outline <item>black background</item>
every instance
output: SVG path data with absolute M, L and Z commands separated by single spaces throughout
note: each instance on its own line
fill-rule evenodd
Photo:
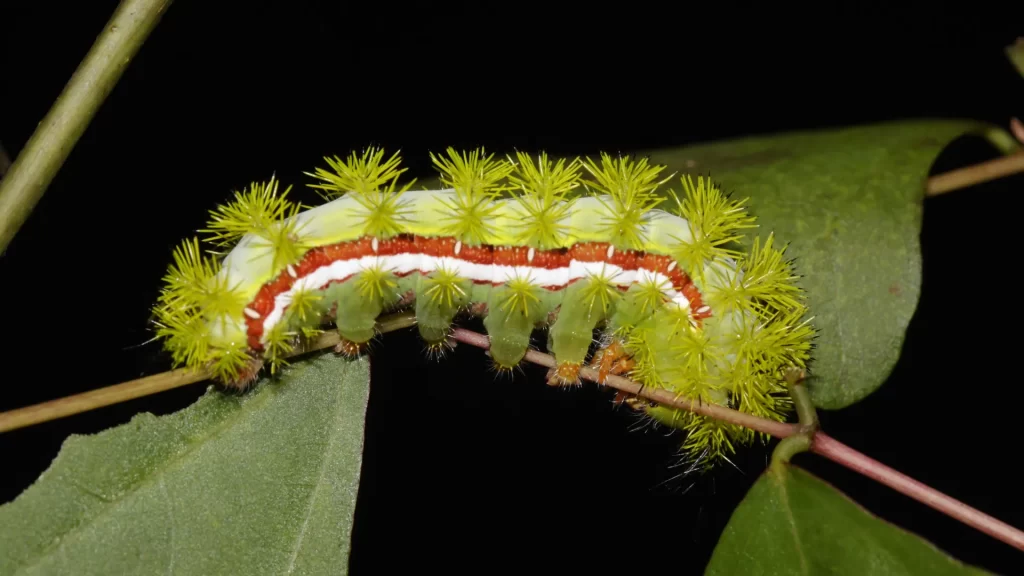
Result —
M 173 247 L 205 222 L 206 211 L 234 190 L 275 173 L 312 202 L 302 171 L 371 143 L 402 151 L 413 176 L 431 177 L 427 153 L 446 147 L 585 153 L 671 146 L 741 135 L 918 117 L 975 118 L 1005 126 L 1011 116 L 1024 116 L 1024 84 L 1002 52 L 1018 33 L 1011 14 L 973 5 L 902 15 L 869 5 L 831 13 L 809 8 L 788 13 L 728 9 L 716 14 L 635 2 L 555 8 L 551 3 L 215 3 L 181 0 L 172 6 L 104 105 L 0 263 L 5 359 L 0 411 L 161 372 L 170 366 L 147 330 L 147 318 Z M 365 574 L 403 568 L 491 571 L 504 569 L 701 572 L 728 517 L 767 462 L 771 446 L 742 450 L 735 464 L 702 477 L 675 478 L 679 437 L 630 430 L 637 422 L 594 387 L 571 391 L 549 389 L 537 368 L 527 367 L 511 381 L 495 381 L 483 352 L 463 346 L 441 364 L 425 360 L 414 331 L 387 335 L 373 355 L 373 385 L 352 555 L 352 573 Z M 1018 175 L 925 202 L 923 295 L 899 364 L 885 387 L 853 408 L 821 415 L 825 429 L 837 439 L 1013 525 L 1024 526 L 1020 495 L 1018 328 L 1019 199 L 1024 178 Z M 115 1 L 75 3 L 21 2 L 0 9 L 0 141 L 15 156 L 88 49 L 116 5 Z M 878 514 L 923 536 L 962 560 L 1005 574 L 1021 570 L 1022 554 L 871 481 L 810 455 L 796 459 Z M 47 467 L 69 433 L 96 433 L 144 411 L 166 414 L 191 404 L 205 386 L 195 386 L 0 435 L 0 501 L 11 501 Z M 995 154 L 985 143 L 963 138 L 939 156 L 933 174 L 991 158 Z

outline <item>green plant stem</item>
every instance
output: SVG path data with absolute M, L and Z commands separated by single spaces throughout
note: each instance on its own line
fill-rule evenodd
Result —
M 790 459 L 797 454 L 809 451 L 812 446 L 812 436 L 805 433 L 798 433 L 782 439 L 772 452 L 771 469 L 777 471 L 782 466 L 789 463 Z
M 157 393 L 208 380 L 211 375 L 208 371 L 198 371 L 182 368 L 45 402 L 0 413 L 0 433 L 30 426 Z M 407 312 L 379 318 L 377 332 L 384 333 L 415 325 L 415 316 Z M 340 340 L 336 331 L 321 334 L 317 339 L 298 348 L 290 356 L 296 356 L 336 345 Z
M 1015 43 L 1006 47 L 1005 51 L 1008 58 L 1020 74 L 1024 77 L 1024 37 L 1018 37 Z
M 52 107 L 23 148 L 0 183 L 0 253 L 4 252 L 19 229 L 27 219 L 86 128 L 172 0 L 122 0 L 110 19 Z
M 819 423 L 815 407 L 808 391 L 803 383 L 806 374 L 801 370 L 791 370 L 786 373 L 785 379 L 788 390 L 794 403 L 801 428 L 806 431 L 815 431 L 819 428 Z
M 788 371 L 785 376 L 787 387 L 796 409 L 799 423 L 796 433 L 782 440 L 773 451 L 772 460 L 772 468 L 776 470 L 780 466 L 789 462 L 794 455 L 810 450 L 815 436 L 819 428 L 817 414 L 809 393 L 803 383 L 805 375 L 803 370 L 794 369 Z

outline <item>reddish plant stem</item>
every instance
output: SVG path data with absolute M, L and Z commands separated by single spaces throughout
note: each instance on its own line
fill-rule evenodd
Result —
M 1024 551 L 1024 532 L 963 503 L 860 453 L 819 431 L 814 436 L 811 451 L 870 478 L 1020 550 Z M 799 426 L 760 418 L 719 406 L 703 404 L 663 389 L 646 388 L 635 382 L 619 376 L 609 375 L 605 382 L 607 386 L 666 405 L 719 419 L 779 438 L 785 438 L 799 432 Z M 451 336 L 454 340 L 485 349 L 489 348 L 489 336 L 456 327 Z M 554 357 L 531 349 L 525 356 L 526 361 L 550 368 L 555 366 Z M 581 377 L 593 381 L 597 381 L 598 371 L 584 366 L 580 372 Z
M 875 480 L 895 490 L 1020 550 L 1024 551 L 1024 532 L 990 516 L 901 473 L 845 445 L 822 432 L 817 432 L 811 446 L 811 451 Z
M 850 448 L 821 432 L 816 433 L 811 451 L 871 478 L 1020 550 L 1024 550 L 1024 532 L 983 513 Z M 0 414 L 0 431 L 14 429 L 66 416 L 206 379 L 208 374 L 177 370 L 69 397 Z M 736 424 L 774 437 L 785 438 L 797 433 L 799 426 L 760 418 L 720 406 L 703 404 L 662 389 L 645 388 L 632 380 L 610 374 L 605 381 L 607 386 L 663 404 Z M 485 335 L 456 327 L 451 335 L 454 340 L 485 349 L 489 348 L 489 338 Z M 381 320 L 380 332 L 386 332 L 414 325 L 412 316 L 399 314 Z M 301 350 L 296 350 L 298 354 L 333 346 L 338 340 L 336 333 L 327 333 Z M 554 357 L 531 349 L 524 358 L 529 362 L 550 368 L 555 366 Z M 579 374 L 587 380 L 596 381 L 599 375 L 596 370 L 584 366 Z

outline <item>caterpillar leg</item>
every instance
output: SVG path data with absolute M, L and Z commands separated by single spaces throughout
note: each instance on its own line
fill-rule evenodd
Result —
M 581 385 L 581 381 L 579 377 L 579 372 L 581 364 L 569 362 L 562 362 L 547 371 L 547 384 L 551 386 Z
M 539 304 L 539 299 L 534 300 L 524 294 L 524 288 L 506 285 L 492 290 L 488 296 L 487 315 L 484 319 L 484 325 L 490 339 L 489 352 L 498 369 L 502 371 L 508 371 L 518 365 L 528 350 L 533 329 L 546 313 Z
M 437 270 L 426 276 L 420 276 L 417 281 L 415 311 L 418 331 L 428 346 L 428 353 L 442 355 L 450 346 L 450 337 L 452 323 L 457 312 L 468 304 L 472 283 L 446 270 Z
M 616 406 L 624 405 L 633 410 L 638 411 L 646 411 L 656 406 L 656 404 L 644 398 L 627 392 L 617 391 L 612 404 Z
M 264 362 L 261 358 L 249 357 L 234 377 L 223 380 L 222 383 L 229 388 L 241 392 L 246 390 L 258 380 L 259 374 L 263 367 Z
M 599 373 L 598 383 L 605 384 L 608 374 L 620 375 L 629 374 L 635 366 L 635 362 L 626 349 L 621 340 L 615 339 L 607 346 L 598 350 L 591 361 L 591 367 L 598 369 Z M 648 401 L 634 394 L 617 390 L 612 403 L 616 406 L 625 405 L 634 410 L 640 410 L 648 405 Z
M 633 360 L 629 355 L 621 341 L 615 340 L 610 345 L 597 351 L 594 356 L 590 365 L 599 370 L 599 374 L 598 383 L 605 384 L 608 374 L 613 374 L 618 375 L 627 374 L 634 368 L 635 364 Z
M 445 338 L 437 342 L 427 342 L 424 352 L 428 358 L 432 360 L 441 360 L 450 352 L 455 349 L 457 342 L 453 339 L 449 338 Z
M 377 319 L 383 310 L 393 305 L 401 299 L 396 279 L 390 273 L 377 269 L 370 269 L 345 282 L 332 285 L 325 291 L 325 299 L 334 312 L 336 328 L 341 339 L 334 348 L 335 352 L 354 359 L 366 352 L 372 339 L 376 335 Z
M 369 347 L 369 341 L 358 343 L 342 337 L 338 344 L 335 345 L 334 352 L 350 358 L 355 358 L 361 356 Z
M 566 290 L 556 319 L 549 331 L 549 347 L 558 363 L 552 376 L 563 384 L 580 384 L 579 371 L 584 362 L 593 339 L 593 330 L 601 322 L 607 318 L 609 311 L 589 295 L 593 291 L 592 284 L 587 281 L 582 281 L 571 285 Z

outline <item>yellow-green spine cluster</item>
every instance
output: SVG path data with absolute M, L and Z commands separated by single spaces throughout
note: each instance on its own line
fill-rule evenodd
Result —
M 451 148 L 447 148 L 447 157 L 431 154 L 431 159 L 440 172 L 442 183 L 455 191 L 455 197 L 443 201 L 448 210 L 444 217 L 444 234 L 470 246 L 495 243 L 496 236 L 493 221 L 499 205 L 493 202 L 501 197 L 501 193 L 510 189 L 510 185 L 502 182 L 513 169 L 513 164 L 486 154 L 483 148 L 467 153 L 460 153 Z
M 532 156 L 517 151 L 517 162 L 509 180 L 520 191 L 513 196 L 521 209 L 522 219 L 517 228 L 516 242 L 542 250 L 552 249 L 562 246 L 573 230 L 566 222 L 576 200 L 570 194 L 580 186 L 580 171 L 583 163 L 577 158 L 567 162 L 565 158 L 553 163 L 545 152 L 540 154 L 535 165 Z
M 792 408 L 784 383 L 785 371 L 791 368 L 806 368 L 813 336 L 802 291 L 796 284 L 797 277 L 771 233 L 764 242 L 756 236 L 746 252 L 737 248 L 741 230 L 754 227 L 754 219 L 746 214 L 742 203 L 730 199 L 707 181 L 684 179 L 684 198 L 675 197 L 679 214 L 688 221 L 692 242 L 680 242 L 674 255 L 698 282 L 713 313 L 699 330 L 673 310 L 664 310 L 633 327 L 626 344 L 636 363 L 632 376 L 644 384 L 668 389 L 697 401 L 728 406 L 747 414 L 782 421 Z M 735 443 L 748 443 L 755 438 L 750 430 L 684 411 L 654 406 L 647 411 L 655 420 L 688 431 L 683 451 L 710 464 L 733 453 Z M 737 273 L 728 273 L 722 263 L 733 259 Z
M 259 360 L 251 355 L 243 333 L 238 328 L 246 303 L 240 283 L 223 272 L 220 256 L 245 236 L 252 235 L 252 245 L 268 251 L 274 268 L 283 268 L 298 261 L 310 246 L 301 235 L 301 225 L 295 217 L 303 207 L 287 199 L 290 187 L 279 193 L 279 183 L 273 175 L 266 183 L 253 182 L 248 188 L 234 194 L 233 200 L 210 211 L 210 218 L 205 229 L 200 230 L 214 248 L 204 252 L 197 237 L 187 240 L 173 251 L 173 263 L 164 278 L 164 287 L 153 310 L 157 338 L 162 338 L 176 365 L 183 365 L 194 370 L 210 369 L 214 377 L 222 381 L 234 381 L 250 373 Z M 276 369 L 291 350 L 291 344 L 286 335 L 280 335 L 268 349 L 271 368 Z M 230 332 L 238 336 L 226 340 L 219 336 Z M 216 336 L 218 346 L 211 345 Z
M 601 200 L 607 210 L 606 218 L 599 224 L 611 243 L 619 250 L 642 250 L 646 239 L 643 232 L 647 215 L 665 199 L 654 191 L 672 177 L 670 176 L 658 181 L 658 177 L 663 170 L 664 166 L 650 166 L 646 157 L 636 161 L 628 157 L 613 158 L 607 154 L 602 154 L 600 166 L 589 158 L 584 165 L 594 179 L 585 183 L 598 194 L 607 195 L 611 201 Z

